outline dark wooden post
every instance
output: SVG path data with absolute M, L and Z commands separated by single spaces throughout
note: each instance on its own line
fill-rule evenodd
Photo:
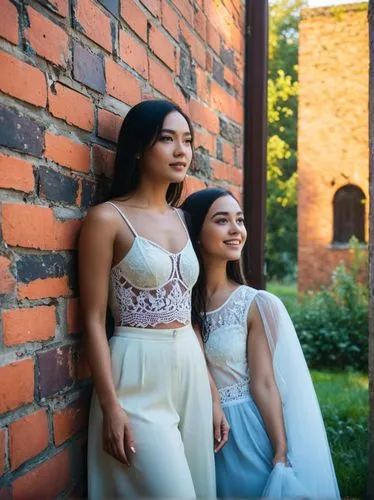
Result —
M 267 71 L 268 49 L 268 0 L 246 0 L 245 50 L 244 119 L 244 184 L 243 203 L 248 232 L 248 238 L 244 254 L 244 268 L 246 276 L 252 286 L 263 289 L 265 285 L 264 270 L 264 258 L 266 199 L 266 163 L 267 141 Z

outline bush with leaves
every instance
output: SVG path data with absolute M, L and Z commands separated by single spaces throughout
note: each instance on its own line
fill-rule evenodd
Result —
M 292 314 L 293 320 L 308 363 L 311 368 L 335 370 L 358 370 L 367 372 L 368 358 L 368 287 L 365 279 L 364 264 L 366 260 L 366 252 L 361 250 L 357 241 L 352 241 L 350 251 L 354 254 L 350 265 L 343 263 L 339 265 L 333 273 L 330 286 L 318 292 L 307 294 L 298 308 Z

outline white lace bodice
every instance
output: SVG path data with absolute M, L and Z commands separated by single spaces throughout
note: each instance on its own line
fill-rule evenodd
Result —
M 177 321 L 185 325 L 191 321 L 191 290 L 197 279 L 199 271 L 198 261 L 189 238 L 184 248 L 178 253 L 169 252 L 153 242 L 138 235 L 128 219 L 116 205 L 112 204 L 124 219 L 135 236 L 133 244 L 126 256 L 111 270 L 109 297 L 109 304 L 114 317 L 116 326 L 151 327 L 163 323 L 169 323 Z
M 236 289 L 222 306 L 206 314 L 206 326 L 209 335 L 205 347 L 205 353 L 210 371 L 220 393 L 222 403 L 235 399 L 240 399 L 247 397 L 249 380 L 247 356 L 247 340 L 248 330 L 247 321 L 248 311 L 253 299 L 257 293 L 255 289 L 242 285 Z

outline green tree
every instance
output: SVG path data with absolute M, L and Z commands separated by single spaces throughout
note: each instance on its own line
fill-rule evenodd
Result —
M 294 276 L 296 268 L 297 254 L 297 212 L 296 208 L 297 158 L 297 97 L 298 87 L 297 76 L 298 40 L 298 29 L 300 10 L 306 4 L 306 0 L 273 0 L 270 4 L 269 49 L 268 110 L 268 165 L 267 228 L 266 251 L 267 274 L 268 278 L 280 279 Z

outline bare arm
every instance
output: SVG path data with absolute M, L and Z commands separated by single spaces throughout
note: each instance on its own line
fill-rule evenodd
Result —
M 250 386 L 252 395 L 259 409 L 262 416 L 274 450 L 274 456 L 273 463 L 281 462 L 286 463 L 287 445 L 281 400 L 274 376 L 272 358 L 261 317 L 256 304 L 251 307 L 249 315 L 248 356 L 248 360 L 250 375 Z
M 86 218 L 80 235 L 79 246 L 79 275 L 82 317 L 84 332 L 84 339 L 88 362 L 104 418 L 103 433 L 103 446 L 106 451 L 122 462 L 128 464 L 125 448 L 126 444 L 130 449 L 133 445 L 126 414 L 119 405 L 112 376 L 110 353 L 105 330 L 105 323 L 108 294 L 109 279 L 113 256 L 113 247 L 116 234 L 117 223 L 110 208 L 102 205 L 91 209 Z

